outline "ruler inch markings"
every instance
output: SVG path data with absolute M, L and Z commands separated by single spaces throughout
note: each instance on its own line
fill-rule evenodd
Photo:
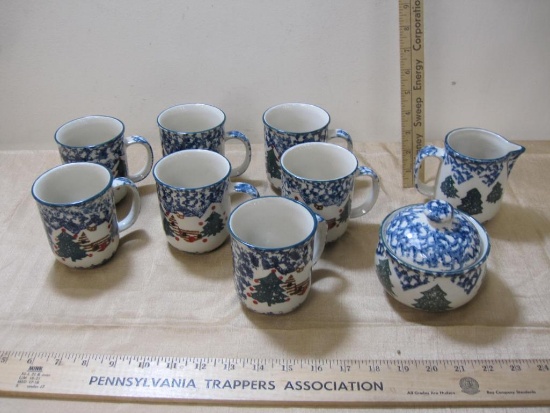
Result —
M 377 360 L 313 359 L 279 359 L 175 357 L 29 352 L 0 351 L 0 396 L 92 400 L 221 404 L 374 406 L 387 405 L 461 406 L 550 405 L 550 359 L 528 359 L 432 360 L 410 359 Z
M 414 187 L 414 163 L 417 153 L 425 145 L 425 74 L 424 51 L 424 25 L 423 21 L 424 11 L 423 0 L 399 0 L 400 63 L 401 107 L 402 176 L 404 188 Z

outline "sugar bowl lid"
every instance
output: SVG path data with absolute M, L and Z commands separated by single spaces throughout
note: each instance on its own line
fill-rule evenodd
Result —
M 478 230 L 474 224 L 472 218 L 455 209 L 448 203 L 442 200 L 433 200 L 423 204 L 417 204 L 402 208 L 389 215 L 383 224 L 380 233 L 383 242 L 391 254 L 403 263 L 424 270 L 442 272 L 450 272 L 462 269 L 473 264 L 479 259 L 483 249 Z

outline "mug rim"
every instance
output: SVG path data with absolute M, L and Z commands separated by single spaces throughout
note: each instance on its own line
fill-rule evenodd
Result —
M 324 109 L 320 106 L 313 104 L 302 102 L 287 102 L 283 103 L 277 104 L 266 109 L 262 115 L 262 119 L 265 126 L 281 134 L 292 135 L 296 135 L 311 134 L 316 133 L 322 130 L 327 128 L 330 123 L 331 119 L 329 112 Z M 296 106 L 309 107 L 313 107 L 319 109 L 324 112 L 327 116 L 327 121 L 325 125 L 316 129 L 301 132 L 293 131 L 289 131 L 284 129 L 278 128 L 269 123 L 266 118 L 267 113 L 272 110 L 279 107 L 286 106 L 291 106 L 289 105 Z
M 224 125 L 227 118 L 225 112 L 217 106 L 211 104 L 205 103 L 183 103 L 170 106 L 166 108 L 159 113 L 157 117 L 157 124 L 159 128 L 166 131 L 180 135 L 189 135 L 201 133 L 215 129 L 220 127 Z M 220 123 L 210 128 L 205 129 L 196 131 L 185 131 L 177 130 L 166 127 L 161 124 L 160 119 L 162 115 L 169 111 L 179 107 L 185 107 L 183 106 L 206 107 L 212 108 L 218 111 L 222 114 L 222 119 Z
M 46 206 L 51 207 L 63 208 L 82 205 L 103 196 L 112 186 L 114 178 L 110 170 L 103 165 L 89 162 L 75 162 L 73 163 L 67 163 L 55 166 L 41 173 L 35 180 L 31 188 L 31 192 L 34 199 L 39 203 Z M 109 179 L 105 186 L 98 192 L 84 199 L 72 202 L 60 203 L 47 201 L 38 196 L 36 192 L 36 187 L 41 183 L 39 182 L 55 170 L 79 168 L 83 166 L 93 168 L 107 172 Z
M 222 154 L 206 149 L 185 149 L 185 150 L 174 152 L 165 156 L 158 160 L 152 169 L 154 179 L 159 184 L 172 190 L 183 191 L 201 190 L 207 188 L 217 185 L 229 179 L 232 170 L 230 161 Z M 167 183 L 159 178 L 157 174 L 157 168 L 169 158 L 171 159 L 184 156 L 190 152 L 199 153 L 207 153 L 207 156 L 212 156 L 224 161 L 228 166 L 226 174 L 221 178 L 214 182 L 200 186 L 177 186 Z
M 113 116 L 107 115 L 86 115 L 71 120 L 66 122 L 57 128 L 56 132 L 54 134 L 54 139 L 58 145 L 68 148 L 94 148 L 100 146 L 107 145 L 118 139 L 123 138 L 125 131 L 125 126 L 123 122 L 119 119 Z M 81 120 L 87 119 L 89 118 L 94 118 L 111 119 L 116 121 L 121 124 L 122 129 L 119 134 L 109 139 L 102 142 L 96 144 L 82 145 L 71 145 L 61 142 L 58 137 L 60 130 L 72 123 Z
M 231 238 L 246 246 L 255 250 L 266 251 L 277 251 L 294 248 L 307 242 L 313 238 L 317 230 L 318 225 L 318 221 L 314 212 L 305 204 L 299 201 L 281 196 L 273 195 L 269 195 L 267 196 L 261 196 L 257 198 L 252 198 L 244 201 L 233 209 L 230 214 L 227 223 L 228 230 Z M 258 246 L 244 240 L 235 233 L 232 225 L 232 221 L 235 213 L 245 205 L 251 202 L 264 202 L 261 200 L 272 198 L 284 200 L 283 202 L 292 202 L 304 208 L 311 216 L 313 224 L 312 228 L 309 234 L 299 241 L 289 245 L 273 247 Z
M 340 180 L 345 179 L 353 175 L 357 170 L 359 166 L 359 162 L 356 156 L 351 152 L 345 148 L 338 145 L 327 142 L 305 142 L 293 146 L 284 151 L 284 152 L 280 159 L 280 164 L 283 171 L 298 180 L 306 181 L 311 183 L 316 182 L 334 182 Z M 339 176 L 334 178 L 326 179 L 318 179 L 305 177 L 298 175 L 290 170 L 284 165 L 284 161 L 285 157 L 290 152 L 296 151 L 301 149 L 295 149 L 305 146 L 310 146 L 327 147 L 329 145 L 338 149 L 334 149 L 343 153 L 348 152 L 352 156 L 355 161 L 355 166 L 352 171 L 344 175 Z

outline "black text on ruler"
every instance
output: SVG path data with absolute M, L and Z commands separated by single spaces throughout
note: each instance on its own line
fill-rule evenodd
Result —
M 414 161 L 419 150 L 425 145 L 425 75 L 424 52 L 424 30 L 423 17 L 424 11 L 423 0 L 399 0 L 400 51 L 401 96 L 402 162 L 402 168 L 403 188 L 412 187 L 414 182 Z
M 0 397 L 5 396 L 134 402 L 228 403 L 274 405 L 334 405 L 347 406 L 416 405 L 436 406 L 483 405 L 550 405 L 550 359 L 418 360 L 252 359 L 177 357 L 0 351 Z

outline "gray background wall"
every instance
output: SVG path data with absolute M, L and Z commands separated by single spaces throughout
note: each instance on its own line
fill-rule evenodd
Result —
M 176 103 L 205 102 L 221 107 L 227 114 L 227 128 L 243 130 L 253 142 L 262 142 L 262 113 L 268 106 L 287 101 L 311 102 L 326 108 L 332 116 L 332 126 L 347 129 L 355 140 L 399 141 L 400 133 L 398 0 L 93 0 L 0 0 L 0 149 L 54 148 L 53 133 L 65 121 L 88 114 L 109 114 L 125 121 L 128 134 L 141 134 L 153 140 L 158 139 L 156 117 L 161 110 Z M 427 140 L 442 138 L 446 131 L 459 126 L 479 126 L 494 130 L 514 140 L 550 138 L 550 1 L 541 0 L 425 0 L 426 128 Z

